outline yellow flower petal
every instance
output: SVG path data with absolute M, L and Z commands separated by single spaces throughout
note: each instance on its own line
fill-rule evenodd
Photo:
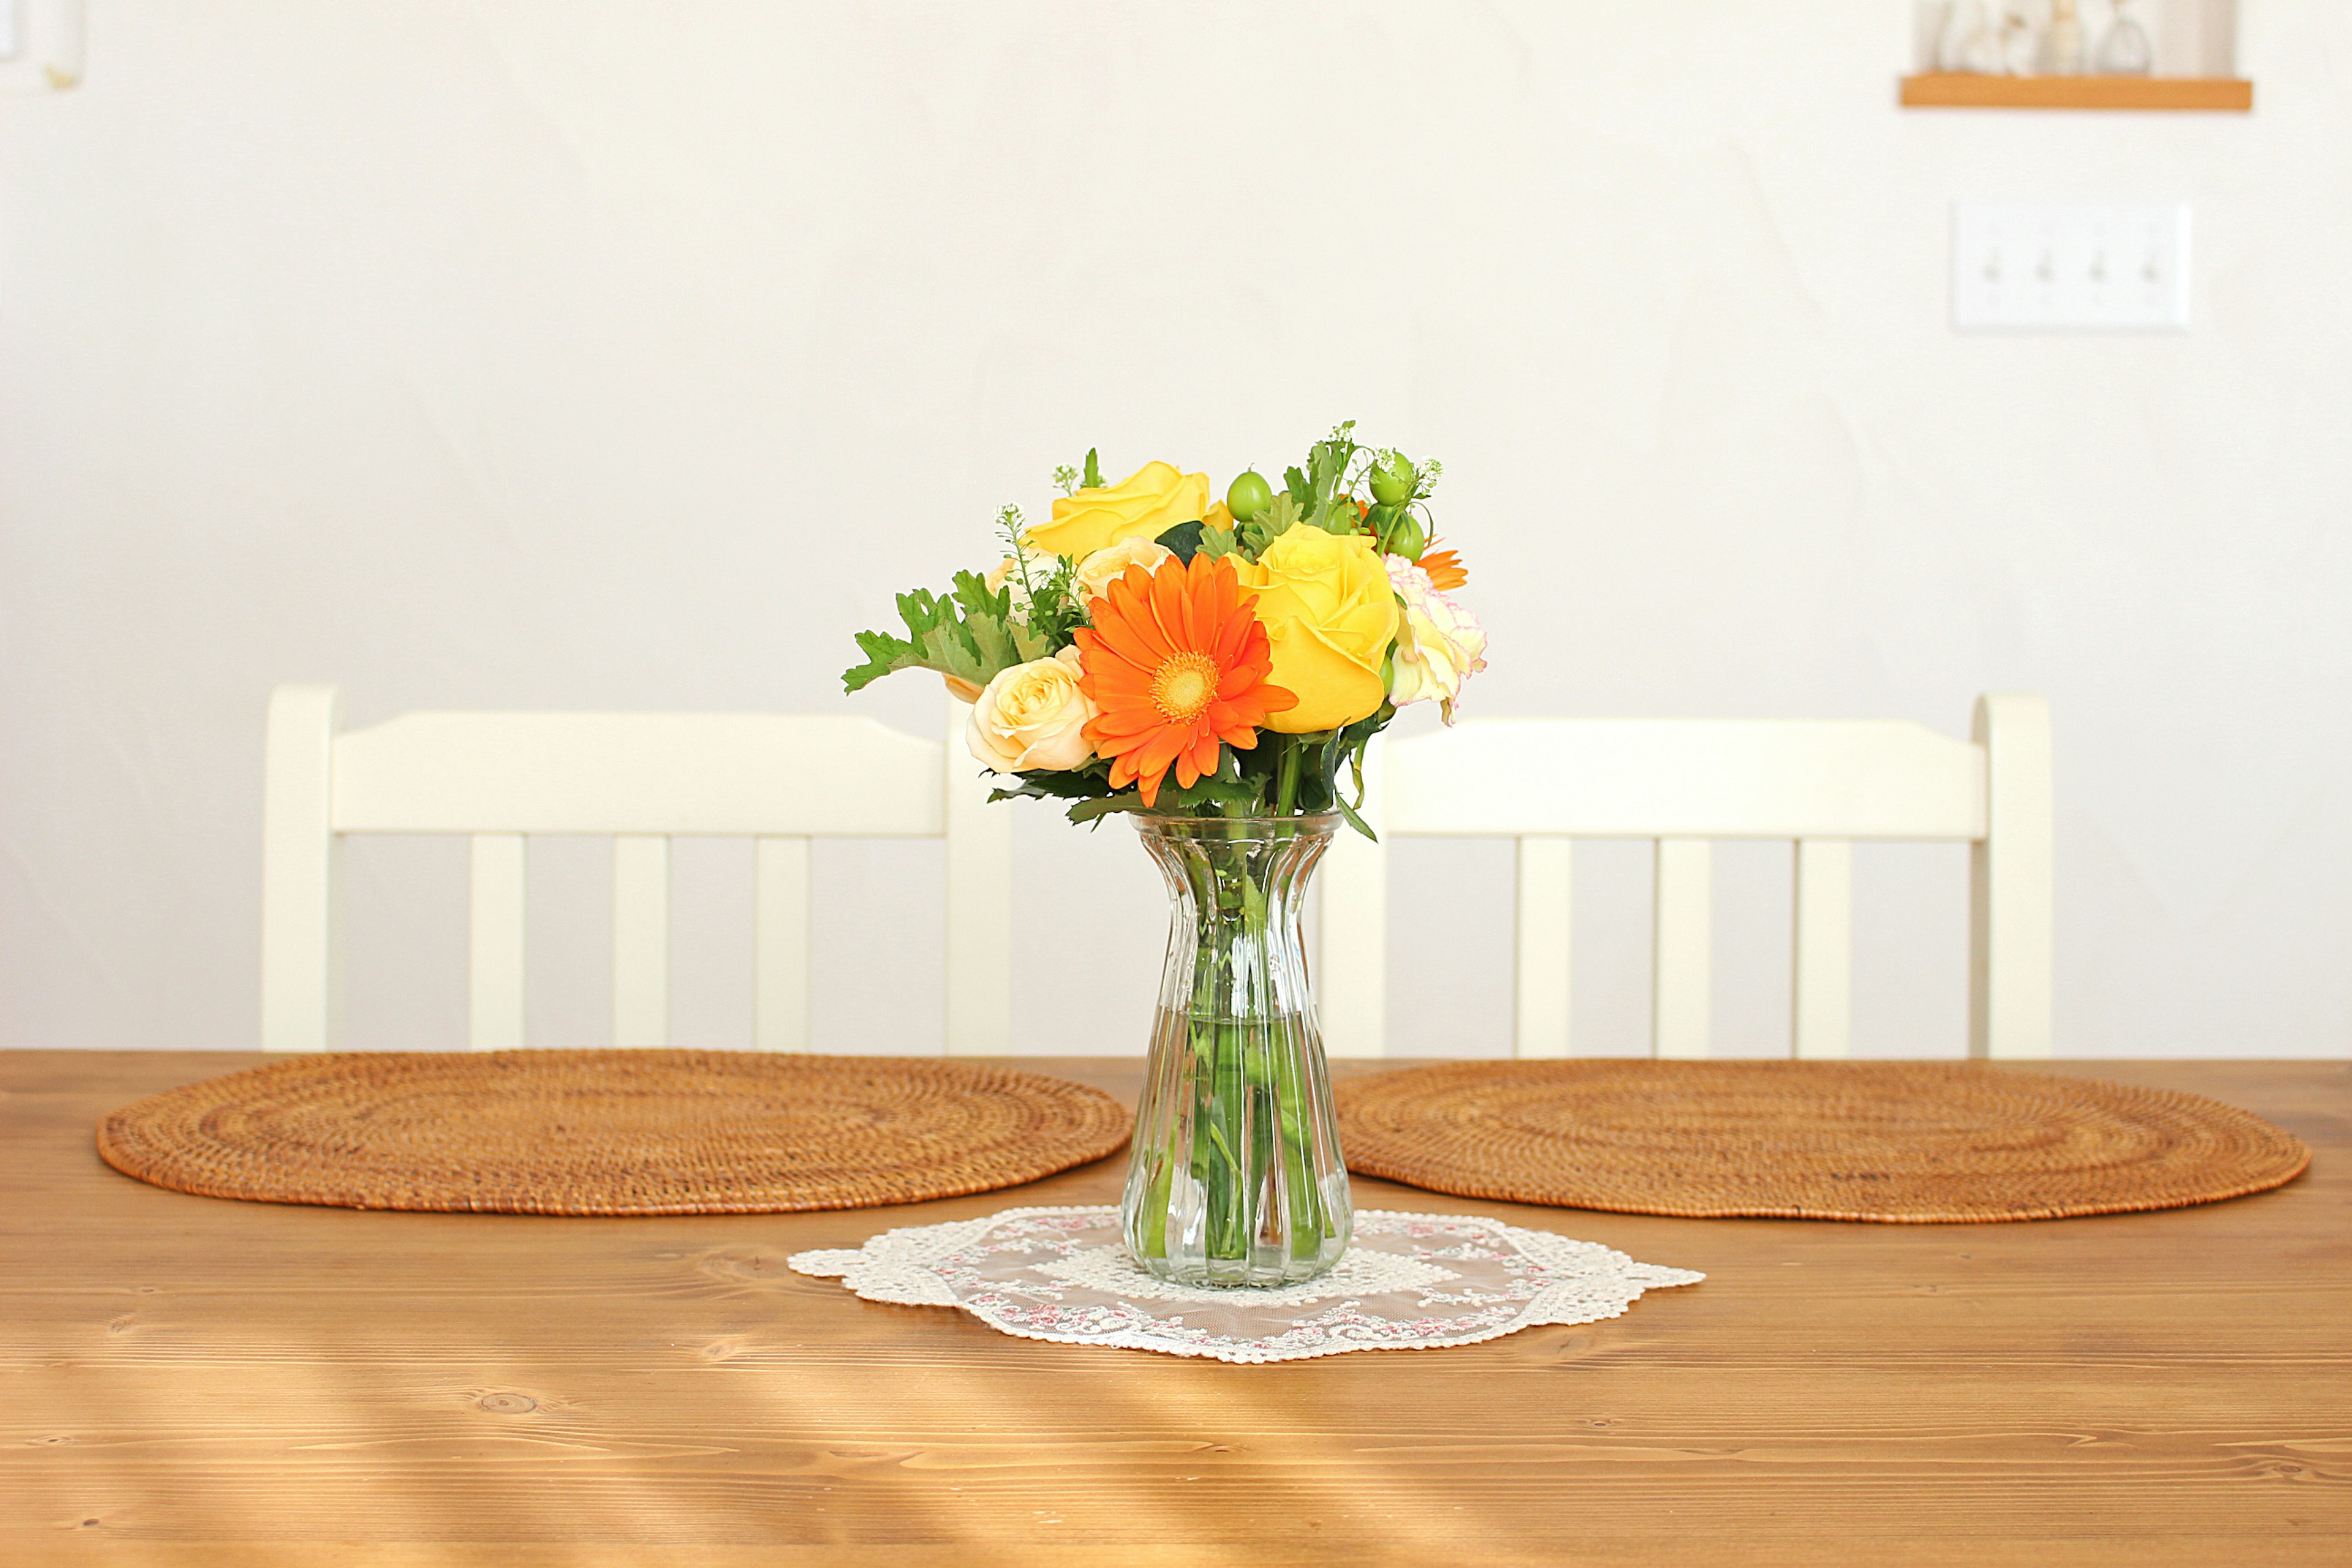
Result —
M 1298 734 L 1335 729 L 1368 716 L 1379 709 L 1386 694 L 1379 666 L 1366 667 L 1360 658 L 1305 622 L 1294 617 L 1267 623 L 1273 665 L 1267 682 L 1292 691 L 1299 700 L 1297 707 L 1269 715 L 1264 727 L 1279 732 Z
M 1258 595 L 1257 614 L 1268 629 L 1274 668 L 1269 679 L 1298 696 L 1298 706 L 1271 717 L 1267 727 L 1295 734 L 1330 729 L 1369 716 L 1386 696 L 1381 669 L 1399 626 L 1394 591 L 1371 540 L 1361 535 L 1336 535 L 1300 524 L 1288 530 L 1270 545 L 1257 563 L 1236 562 L 1241 584 Z
M 1051 521 L 1027 530 L 1024 542 L 1077 562 L 1096 552 L 1128 540 L 1153 540 L 1172 526 L 1203 518 L 1209 507 L 1210 484 L 1205 473 L 1184 474 L 1169 463 L 1154 461 L 1114 486 L 1086 489 L 1053 501 Z

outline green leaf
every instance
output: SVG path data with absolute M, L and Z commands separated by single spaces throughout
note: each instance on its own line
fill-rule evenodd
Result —
M 1242 548 L 1241 542 L 1233 531 L 1222 529 L 1203 528 L 1199 540 L 1199 550 L 1213 560 L 1239 552 Z
M 1108 816 L 1126 812 L 1139 812 L 1147 809 L 1143 804 L 1139 791 L 1127 790 L 1117 795 L 1081 801 L 1072 806 L 1067 813 L 1068 820 L 1075 824 L 1096 822 Z
M 908 642 L 874 632 L 859 632 L 855 635 L 860 648 L 868 655 L 868 662 L 844 671 L 845 687 L 847 691 L 856 692 L 883 676 L 906 668 L 919 667 L 921 662 L 917 650 Z
M 1104 487 L 1104 479 L 1099 467 L 1097 448 L 1090 448 L 1086 456 L 1082 489 L 1098 489 Z
M 1018 785 L 1000 789 L 992 798 L 1080 799 L 1094 798 L 1110 795 L 1106 766 L 1089 764 L 1087 769 L 1042 771 L 1021 774 Z
M 1156 542 L 1172 551 L 1181 562 L 1189 565 L 1193 556 L 1201 549 L 1203 534 L 1203 522 L 1198 520 L 1174 525 L 1158 536 Z
M 883 633 L 859 632 L 855 638 L 869 660 L 845 672 L 845 688 L 853 692 L 884 675 L 910 668 L 926 668 L 982 687 L 1001 670 L 1050 653 L 1052 642 L 1012 618 L 1009 589 L 990 590 L 980 574 L 958 574 L 951 595 L 943 598 L 922 589 L 897 596 L 897 605 L 909 635 L 902 639 Z
M 1287 491 L 1277 493 L 1265 511 L 1258 518 L 1242 525 L 1241 537 L 1245 549 L 1253 559 L 1258 556 L 1276 539 L 1300 521 L 1302 515 L 1300 506 Z

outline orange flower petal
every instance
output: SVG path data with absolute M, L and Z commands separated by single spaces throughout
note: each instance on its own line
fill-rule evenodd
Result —
M 1131 566 L 1091 607 L 1095 626 L 1079 632 L 1083 688 L 1100 711 L 1083 731 L 1100 755 L 1111 758 L 1114 788 L 1135 781 L 1147 805 L 1155 805 L 1164 777 L 1172 766 L 1181 787 L 1214 773 L 1222 744 L 1252 750 L 1265 714 L 1297 703 L 1290 692 L 1265 684 L 1272 663 L 1267 637 L 1255 612 L 1256 595 L 1244 592 L 1231 562 L 1198 554 L 1189 563 L 1170 557 L 1154 571 Z M 1204 704 L 1195 698 L 1201 675 L 1213 678 Z

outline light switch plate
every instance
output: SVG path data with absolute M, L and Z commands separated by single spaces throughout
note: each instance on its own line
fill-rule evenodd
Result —
M 2126 204 L 1994 204 L 1962 202 L 1954 208 L 1953 324 L 1957 330 L 1977 331 L 2179 331 L 2189 326 L 2189 209 L 2186 203 Z

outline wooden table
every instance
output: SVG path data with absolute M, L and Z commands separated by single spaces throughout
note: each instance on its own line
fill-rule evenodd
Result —
M 1263 1368 L 1015 1341 L 950 1310 L 877 1305 L 784 1268 L 787 1253 L 1017 1203 L 1116 1201 L 1116 1160 L 1021 1191 L 884 1212 L 627 1220 L 380 1214 L 211 1201 L 142 1186 L 100 1165 L 89 1133 L 100 1112 L 138 1096 L 263 1059 L 247 1055 L 0 1053 L 0 1563 L 252 1564 L 767 1564 L 1847 1563 L 2352 1564 L 2352 1064 L 2080 1063 L 2063 1069 L 2204 1092 L 2256 1110 L 2315 1145 L 2314 1170 L 2284 1191 L 2196 1210 L 2038 1224 L 1930 1226 L 1672 1220 L 1474 1203 L 1364 1180 L 1360 1205 L 1493 1214 L 1706 1272 L 1704 1285 L 1651 1294 L 1621 1319 L 1435 1352 L 1368 1352 Z M 1029 1062 L 1132 1096 L 1137 1062 Z

